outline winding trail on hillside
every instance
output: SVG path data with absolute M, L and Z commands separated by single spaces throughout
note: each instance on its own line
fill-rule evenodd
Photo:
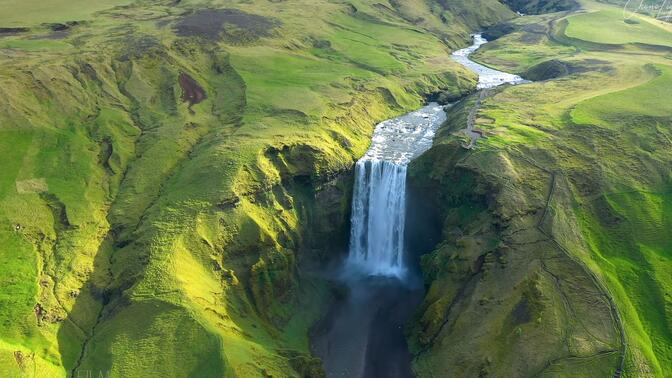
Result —
M 618 329 L 621 344 L 618 350 L 620 356 L 614 374 L 614 378 L 620 378 L 623 373 L 628 344 L 622 319 L 612 295 L 602 280 L 582 261 L 565 248 L 550 232 L 545 230 L 543 224 L 548 215 L 551 204 L 553 200 L 558 179 L 562 172 L 552 170 L 521 154 L 521 158 L 549 175 L 548 192 L 545 199 L 545 204 L 536 226 L 537 230 L 543 235 L 559 250 L 582 269 L 590 278 L 595 286 L 608 301 L 615 325 Z M 475 148 L 477 140 L 481 138 L 482 134 L 474 131 L 476 118 L 483 99 L 488 96 L 489 89 L 502 84 L 508 83 L 514 85 L 529 82 L 517 76 L 494 70 L 473 61 L 468 57 L 487 41 L 479 34 L 475 34 L 474 39 L 474 45 L 468 48 L 457 51 L 453 54 L 453 58 L 458 62 L 479 75 L 479 83 L 477 87 L 480 91 L 477 99 L 468 116 L 466 128 L 462 130 L 471 138 L 471 143 L 464 147 L 471 150 Z M 558 34 L 564 35 L 565 26 L 560 26 L 559 31 L 557 22 L 564 19 L 568 13 L 558 19 L 554 19 L 549 22 L 547 34 L 549 39 L 557 43 L 564 44 Z M 481 78 L 482 72 L 487 72 L 489 76 L 485 79 Z M 612 353 L 617 351 L 607 351 L 603 353 Z M 501 72 L 501 76 L 496 76 L 497 72 Z M 442 332 L 436 332 L 435 338 Z M 553 363 L 549 360 L 549 366 Z
M 589 276 L 602 295 L 608 300 L 610 309 L 620 337 L 621 344 L 618 351 L 620 355 L 618 363 L 614 373 L 614 378 L 621 378 L 625 365 L 625 359 L 627 352 L 627 340 L 622 320 L 619 312 L 612 295 L 599 277 L 579 259 L 569 251 L 553 236 L 552 232 L 546 231 L 543 226 L 550 209 L 558 183 L 558 176 L 562 175 L 562 172 L 552 170 L 530 158 L 521 154 L 518 157 L 548 174 L 549 178 L 548 191 L 545 200 L 545 205 L 539 218 L 536 225 L 537 230 L 542 234 L 559 250 L 575 263 L 583 269 L 585 273 Z
M 549 191 L 546 200 L 546 204 L 542 214 L 537 225 L 538 230 L 549 238 L 555 245 L 560 250 L 571 259 L 577 263 L 589 275 L 603 295 L 608 299 L 610 307 L 620 335 L 621 341 L 619 362 L 614 373 L 614 378 L 620 378 L 624 370 L 628 347 L 627 337 L 621 316 L 612 295 L 603 281 L 588 267 L 565 248 L 553 237 L 552 233 L 546 232 L 543 228 L 543 223 L 546 217 L 554 195 L 557 175 L 562 174 L 551 170 L 535 162 L 533 163 L 538 168 L 548 173 L 550 177 Z M 568 37 L 565 33 L 567 26 L 567 16 L 573 12 L 567 12 L 560 17 L 550 20 L 548 24 L 547 37 L 549 40 L 562 45 L 573 46 L 567 42 Z
M 466 48 L 455 51 L 452 55 L 452 59 L 478 75 L 478 82 L 476 87 L 479 92 L 477 99 L 474 105 L 470 110 L 468 115 L 466 128 L 462 130 L 471 140 L 469 144 L 462 147 L 469 149 L 473 149 L 479 139 L 483 137 L 483 133 L 474 129 L 478 112 L 483 99 L 488 96 L 490 89 L 501 85 L 507 84 L 516 85 L 530 82 L 524 79 L 520 76 L 496 70 L 478 63 L 470 59 L 470 56 L 482 46 L 488 42 L 480 33 L 473 36 L 473 44 Z
M 554 245 L 579 266 L 583 269 L 603 295 L 607 298 L 612 314 L 620 335 L 621 345 L 619 349 L 620 355 L 618 365 L 614 373 L 614 378 L 620 378 L 623 372 L 627 350 L 627 341 L 623 324 L 620 314 L 611 294 L 606 287 L 606 286 L 595 273 L 586 266 L 581 260 L 577 258 L 559 243 L 552 233 L 544 230 L 543 223 L 547 214 L 554 195 L 558 172 L 550 172 L 549 191 L 545 207 L 537 225 L 537 229 L 551 241 Z

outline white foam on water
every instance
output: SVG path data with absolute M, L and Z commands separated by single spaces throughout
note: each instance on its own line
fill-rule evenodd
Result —
M 477 89 L 485 89 L 495 87 L 507 83 L 513 85 L 530 82 L 517 75 L 500 71 L 484 66 L 469 59 L 469 56 L 488 41 L 479 34 L 475 34 L 473 37 L 473 44 L 469 47 L 453 52 L 452 57 L 457 62 L 479 75 L 479 81 L 477 85 Z
M 404 234 L 406 211 L 406 179 L 407 165 L 413 160 L 431 147 L 436 131 L 447 117 L 441 105 L 433 103 L 414 112 L 382 122 L 376 126 L 369 151 L 356 163 L 356 173 L 352 207 L 350 248 L 345 272 L 369 275 L 396 277 L 403 278 L 406 272 L 404 257 Z M 480 33 L 473 36 L 473 46 L 456 51 L 452 55 L 453 59 L 479 75 L 478 89 L 490 88 L 507 83 L 515 85 L 528 82 L 519 76 L 495 70 L 470 60 L 468 56 L 488 41 Z
M 408 163 L 430 148 L 437 129 L 445 121 L 446 117 L 443 107 L 434 102 L 417 111 L 382 122 L 376 126 L 369 151 L 357 162 L 352 206 L 350 251 L 346 265 L 346 272 L 368 275 L 397 277 L 403 278 L 406 272 L 404 257 L 404 236 L 406 205 L 406 175 Z

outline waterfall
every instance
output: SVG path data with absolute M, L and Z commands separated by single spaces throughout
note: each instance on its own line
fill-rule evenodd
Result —
M 407 166 L 413 158 L 417 157 L 431 146 L 435 132 L 445 119 L 445 113 L 442 107 L 434 103 L 414 112 L 380 123 L 375 129 L 371 146 L 365 155 L 356 163 L 352 205 L 350 250 L 346 265 L 347 270 L 369 275 L 386 276 L 403 278 L 406 273 L 404 235 L 406 216 L 406 180 Z
M 404 275 L 404 233 L 406 205 L 406 165 L 388 161 L 369 159 L 362 159 L 356 163 L 355 182 L 352 210 L 352 221 L 350 253 L 348 263 L 353 266 L 371 275 L 395 276 L 400 277 Z
M 443 108 L 435 102 L 417 111 L 381 123 L 376 126 L 369 151 L 356 164 L 355 180 L 352 207 L 350 248 L 346 266 L 348 270 L 370 275 L 403 277 L 406 271 L 405 260 L 404 232 L 406 217 L 406 177 L 407 165 L 415 158 L 431 147 L 436 130 L 446 118 Z M 473 46 L 452 53 L 453 59 L 479 75 L 478 89 L 491 88 L 505 83 L 518 84 L 528 82 L 520 77 L 483 66 L 470 60 L 468 56 L 487 41 L 479 34 L 475 34 Z

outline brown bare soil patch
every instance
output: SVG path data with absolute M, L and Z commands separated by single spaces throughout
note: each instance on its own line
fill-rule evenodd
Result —
M 192 77 L 185 73 L 180 73 L 178 78 L 178 82 L 182 90 L 182 100 L 189 103 L 189 110 L 193 113 L 192 106 L 201 102 L 207 98 L 206 92 Z
M 235 9 L 204 9 L 189 14 L 185 16 L 176 24 L 175 29 L 176 34 L 187 37 L 190 36 L 200 37 L 208 40 L 215 41 L 221 38 L 233 43 L 242 43 L 251 42 L 263 37 L 270 36 L 272 29 L 279 25 L 278 21 L 258 15 L 248 13 Z
M 32 179 L 28 179 L 15 182 L 17 192 L 21 194 L 32 193 L 39 193 L 48 191 L 48 186 L 45 178 L 34 178 Z

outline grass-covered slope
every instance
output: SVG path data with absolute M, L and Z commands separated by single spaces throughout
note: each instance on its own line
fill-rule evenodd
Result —
M 625 44 L 638 43 L 648 45 L 672 47 L 672 24 L 645 16 L 635 15 L 624 18 L 623 10 L 615 7 L 597 6 L 589 12 L 574 16 L 566 20 L 568 25 L 564 33 L 566 36 L 586 41 L 608 44 Z M 605 33 L 595 33 L 596 24 L 611 32 Z
M 672 101 L 672 50 L 666 45 L 672 38 L 667 25 L 643 16 L 635 16 L 639 23 L 625 22 L 620 11 L 600 4 L 583 1 L 584 12 L 567 16 L 561 14 L 527 17 L 513 22 L 514 30 L 477 53 L 477 58 L 486 64 L 533 77 L 536 83 L 493 90 L 485 95 L 477 112 L 476 127 L 484 135 L 472 152 L 460 148 L 466 113 L 474 100 L 459 106 L 440 135 L 436 146 L 413 167 L 420 183 L 446 197 L 441 203 L 445 221 L 445 243 L 422 261 L 432 287 L 411 338 L 418 343 L 416 365 L 418 372 L 432 371 L 446 354 L 462 351 L 456 362 L 445 362 L 446 369 L 462 361 L 469 377 L 481 370 L 495 375 L 606 376 L 616 373 L 624 349 L 624 377 L 666 377 L 672 369 L 672 329 L 670 204 Z M 482 331 L 465 332 L 464 324 L 481 324 Z M 464 340 L 484 340 L 463 352 Z M 449 273 L 442 272 L 443 261 L 450 261 Z M 527 347 L 534 356 L 545 355 L 540 361 L 528 357 Z M 619 316 L 609 309 L 610 296 Z M 494 295 L 503 285 L 512 289 Z M 621 323 L 626 343 L 620 339 Z M 447 324 L 438 331 L 434 324 Z M 529 265 L 527 273 L 516 273 Z M 593 273 L 596 279 L 585 281 Z
M 449 46 L 465 45 L 469 31 L 511 18 L 512 12 L 495 1 L 484 0 L 473 6 L 456 2 L 208 1 L 153 1 L 59 2 L 46 7 L 42 2 L 0 0 L 0 152 L 0 370 L 3 376 L 59 376 L 105 372 L 117 376 L 311 376 L 319 374 L 320 365 L 308 355 L 307 331 L 327 298 L 324 285 L 306 275 L 304 265 L 343 245 L 348 210 L 349 172 L 355 158 L 364 153 L 375 122 L 420 106 L 425 95 L 441 91 L 452 98 L 474 87 L 474 77 L 449 59 Z

